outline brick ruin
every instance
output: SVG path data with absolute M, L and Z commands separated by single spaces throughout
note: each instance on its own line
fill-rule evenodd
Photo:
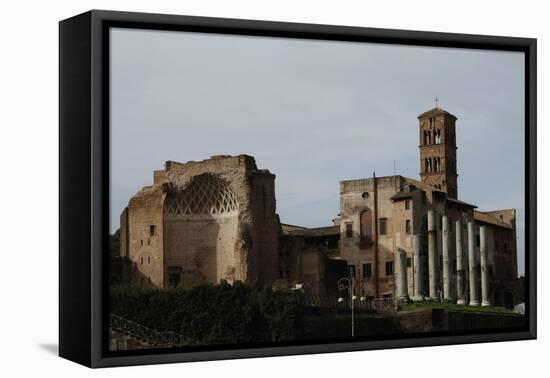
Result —
M 121 256 L 129 259 L 135 268 L 128 278 L 132 285 L 149 285 L 157 287 L 191 286 L 201 283 L 216 283 L 223 279 L 233 282 L 237 280 L 272 282 L 276 277 L 278 253 L 279 222 L 275 210 L 274 175 L 268 171 L 258 169 L 253 158 L 246 155 L 234 156 L 214 156 L 206 161 L 181 163 L 167 161 L 164 170 L 154 171 L 154 185 L 145 187 L 131 199 L 121 215 Z

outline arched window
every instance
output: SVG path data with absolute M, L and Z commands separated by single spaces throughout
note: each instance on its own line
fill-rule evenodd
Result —
M 439 170 L 440 172 L 440 158 L 434 158 L 434 171 L 438 172 Z
M 435 130 L 434 133 L 435 144 L 440 144 L 441 142 L 441 131 L 439 130 Z
M 373 224 L 372 221 L 372 212 L 369 210 L 364 210 L 360 215 L 360 222 L 361 242 L 363 243 L 367 243 L 371 241 L 372 229 Z

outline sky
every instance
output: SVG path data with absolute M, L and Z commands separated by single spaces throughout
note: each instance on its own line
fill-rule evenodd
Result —
M 394 175 L 394 161 L 397 174 L 419 180 L 418 115 L 434 107 L 435 96 L 439 99 L 438 106 L 457 116 L 458 199 L 477 205 L 480 211 L 517 208 L 519 274 L 524 273 L 524 155 L 524 53 L 514 52 L 292 39 L 113 28 L 111 32 L 111 115 L 111 191 L 110 230 L 119 228 L 119 216 L 129 199 L 144 186 L 152 184 L 154 170 L 162 169 L 165 161 L 197 161 L 221 154 L 254 156 L 259 169 L 268 169 L 276 175 L 277 211 L 283 223 L 313 227 L 330 225 L 339 212 L 339 180 Z

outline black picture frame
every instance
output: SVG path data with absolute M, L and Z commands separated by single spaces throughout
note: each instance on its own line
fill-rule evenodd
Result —
M 61 21 L 59 25 L 59 104 L 60 208 L 59 241 L 59 356 L 90 367 L 101 367 L 273 356 L 472 343 L 536 339 L 536 112 L 536 39 L 396 30 L 214 18 L 92 10 L 83 14 Z M 187 353 L 161 350 L 123 355 L 110 355 L 106 348 L 108 283 L 104 259 L 108 246 L 109 173 L 109 46 L 108 29 L 115 27 L 296 38 L 481 49 L 519 51 L 525 53 L 525 141 L 526 277 L 526 328 L 519 330 L 457 334 L 433 335 L 353 341 L 345 339 L 339 342 L 294 345 L 244 346 L 232 349 L 198 349 Z

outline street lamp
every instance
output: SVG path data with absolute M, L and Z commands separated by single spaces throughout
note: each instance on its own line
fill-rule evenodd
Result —
M 353 338 L 355 333 L 354 328 L 354 301 L 357 300 L 357 296 L 354 294 L 355 290 L 356 282 L 355 278 L 352 275 L 351 279 L 347 278 L 342 278 L 338 280 L 337 286 L 340 291 L 344 290 L 348 290 L 350 303 L 351 315 L 351 335 Z M 344 302 L 344 298 L 339 296 L 338 301 L 340 303 Z M 359 301 L 364 301 L 366 297 L 361 296 Z

